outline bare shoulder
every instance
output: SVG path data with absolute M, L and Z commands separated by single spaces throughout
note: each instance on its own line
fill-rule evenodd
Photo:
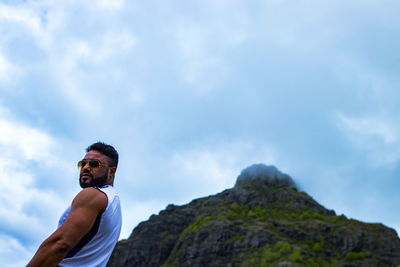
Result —
M 106 209 L 108 202 L 107 196 L 101 191 L 95 188 L 85 188 L 78 193 L 74 199 L 72 203 L 72 208 L 77 207 L 84 207 L 93 208 L 102 212 Z

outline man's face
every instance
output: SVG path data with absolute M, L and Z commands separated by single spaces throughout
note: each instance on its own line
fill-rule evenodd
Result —
M 113 175 L 113 170 L 116 167 L 109 167 L 110 162 L 108 157 L 97 151 L 91 150 L 85 155 L 84 160 L 98 160 L 101 164 L 97 167 L 90 167 L 88 163 L 87 163 L 81 168 L 79 182 L 81 187 L 83 188 L 95 186 L 100 187 L 106 184 L 110 184 L 111 175 Z

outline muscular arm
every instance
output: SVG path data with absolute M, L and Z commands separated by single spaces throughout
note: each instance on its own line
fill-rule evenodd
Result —
M 72 203 L 70 212 L 62 225 L 48 238 L 43 242 L 34 256 L 27 266 L 28 267 L 45 266 L 56 266 L 65 257 L 69 250 L 75 246 L 81 239 L 92 227 L 96 219 L 96 217 L 106 209 L 108 201 L 106 195 L 98 190 L 93 188 L 86 188 L 79 193 L 74 199 Z

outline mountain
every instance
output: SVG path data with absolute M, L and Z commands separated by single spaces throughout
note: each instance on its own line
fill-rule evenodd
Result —
M 107 267 L 125 266 L 141 266 L 145 267 L 158 266 L 169 267 L 176 266 L 231 266 L 277 266 L 281 267 L 300 266 L 400 266 L 400 239 L 395 231 L 378 223 L 366 223 L 347 218 L 343 215 L 337 216 L 333 210 L 329 210 L 320 205 L 307 194 L 299 191 L 292 179 L 273 166 L 257 164 L 242 171 L 234 187 L 214 195 L 194 200 L 184 206 L 169 205 L 157 215 L 153 215 L 146 221 L 139 224 L 128 239 L 118 242 Z

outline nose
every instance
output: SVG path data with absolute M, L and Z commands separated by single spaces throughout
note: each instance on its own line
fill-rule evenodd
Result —
M 81 170 L 82 172 L 89 169 L 90 168 L 89 163 L 87 163 L 83 166 L 82 166 Z

